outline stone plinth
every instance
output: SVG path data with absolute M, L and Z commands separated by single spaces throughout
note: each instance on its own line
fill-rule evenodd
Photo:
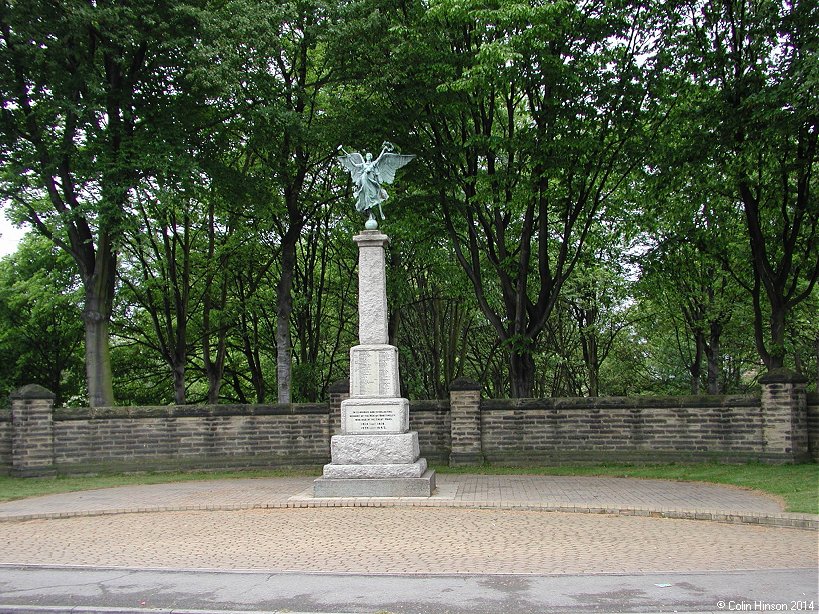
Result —
M 388 343 L 385 254 L 388 237 L 377 231 L 365 231 L 354 238 L 359 247 L 359 344 L 350 349 L 350 396 L 340 402 L 341 433 L 331 438 L 331 463 L 324 467 L 323 476 L 314 482 L 314 497 L 430 496 L 435 488 L 434 471 L 428 470 L 426 460 L 420 457 L 417 432 L 409 432 L 409 401 L 400 396 L 398 349 Z
M 420 451 L 417 432 L 413 431 L 398 435 L 340 435 L 332 438 L 331 445 L 331 455 L 333 462 L 343 465 L 364 464 L 413 463 L 420 457 Z
M 314 483 L 314 497 L 429 497 L 435 488 L 435 470 L 427 470 L 421 477 L 417 478 L 400 477 L 396 478 L 381 478 L 333 479 L 319 478 Z

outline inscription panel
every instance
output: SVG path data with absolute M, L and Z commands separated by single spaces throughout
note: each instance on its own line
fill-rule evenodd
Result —
M 342 434 L 376 434 L 380 433 L 389 434 L 404 433 L 409 430 L 409 404 L 407 400 L 398 398 L 388 399 L 354 399 L 350 398 L 342 402 Z
M 392 346 L 355 346 L 351 351 L 351 398 L 394 398 L 400 395 L 399 384 L 397 348 Z
M 389 432 L 397 432 L 402 430 L 401 421 L 398 410 L 391 408 L 367 408 L 359 407 L 350 410 L 347 414 L 347 420 L 346 425 L 348 433 Z

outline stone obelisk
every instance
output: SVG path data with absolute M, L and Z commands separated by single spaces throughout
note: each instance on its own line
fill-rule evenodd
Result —
M 359 344 L 350 349 L 350 398 L 341 403 L 341 434 L 331 437 L 331 463 L 324 466 L 323 476 L 314 481 L 314 497 L 429 497 L 435 488 L 435 471 L 427 468 L 426 460 L 421 458 L 417 432 L 409 430 L 409 401 L 401 397 L 397 348 L 389 344 L 386 288 L 385 248 L 390 239 L 378 230 L 366 230 L 354 237 L 359 249 Z

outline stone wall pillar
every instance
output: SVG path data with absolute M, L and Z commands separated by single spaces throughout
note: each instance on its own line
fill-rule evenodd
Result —
M 481 439 L 481 413 L 480 406 L 481 398 L 481 385 L 464 378 L 457 378 L 450 385 L 451 441 L 450 466 L 465 466 L 482 464 L 484 460 Z
M 807 416 L 806 378 L 787 369 L 777 369 L 759 379 L 762 386 L 761 403 L 763 418 L 763 431 L 765 456 L 770 460 L 788 462 L 810 461 Z
M 41 386 L 32 384 L 26 386 L 11 394 L 12 436 L 12 475 L 24 477 L 51 475 L 55 473 L 54 460 L 53 409 L 55 395 Z
M 333 383 L 328 387 L 329 399 L 329 409 L 330 413 L 329 418 L 330 432 L 330 436 L 341 434 L 341 406 L 342 402 L 350 397 L 350 379 L 344 379 Z

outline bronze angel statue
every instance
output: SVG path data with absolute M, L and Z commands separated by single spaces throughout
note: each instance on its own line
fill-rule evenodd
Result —
M 385 141 L 382 146 L 382 150 L 379 156 L 373 161 L 371 152 L 366 153 L 366 158 L 357 152 L 347 153 L 343 148 L 339 148 L 345 155 L 337 157 L 345 169 L 350 172 L 354 186 L 354 195 L 356 199 L 356 209 L 361 212 L 369 211 L 369 218 L 366 224 L 366 229 L 373 229 L 378 228 L 372 210 L 377 205 L 383 220 L 384 218 L 382 203 L 389 198 L 387 192 L 383 189 L 382 184 L 391 184 L 395 177 L 396 170 L 409 163 L 416 156 L 393 153 L 394 147 L 391 143 Z

